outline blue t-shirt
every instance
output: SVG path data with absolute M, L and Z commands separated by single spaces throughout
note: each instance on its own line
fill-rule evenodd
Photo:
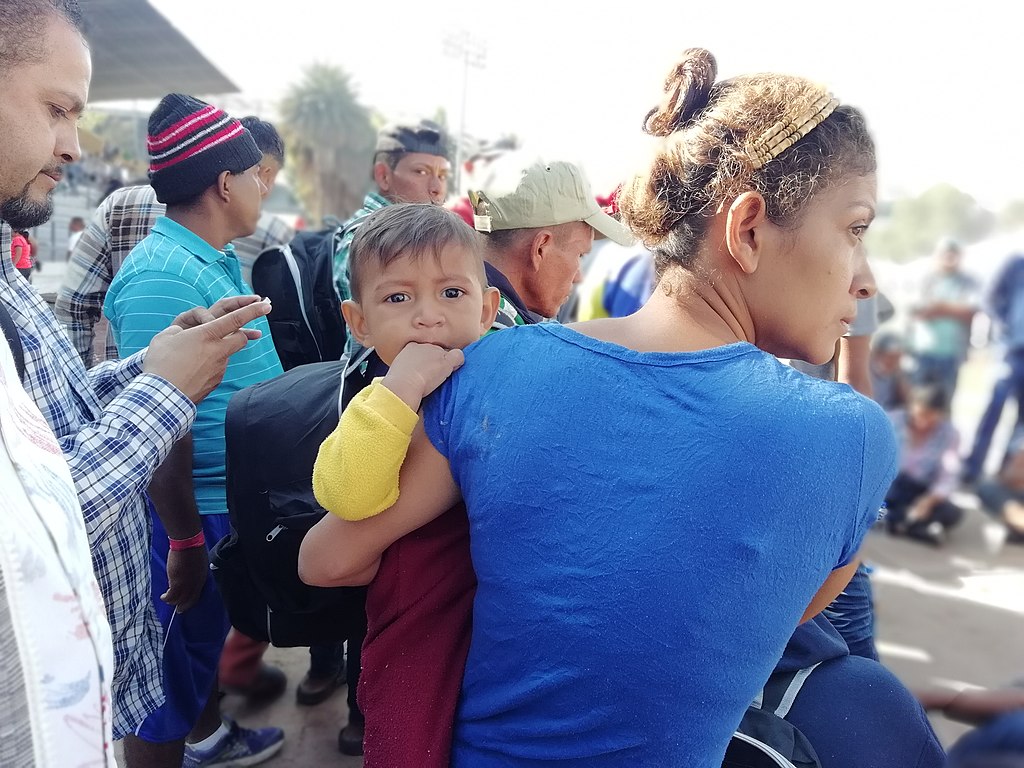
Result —
M 154 335 L 167 328 L 177 315 L 196 307 L 209 307 L 221 298 L 252 294 L 252 290 L 241 278 L 239 263 L 230 244 L 221 252 L 183 226 L 163 216 L 156 222 L 150 234 L 135 247 L 112 281 L 104 303 L 104 312 L 111 324 L 120 355 L 124 357 L 148 346 Z M 193 474 L 197 504 L 201 514 L 227 514 L 224 417 L 230 397 L 241 388 L 273 377 L 283 372 L 266 319 L 261 317 L 246 326 L 262 331 L 260 339 L 248 342 L 244 348 L 230 357 L 222 383 L 199 404 L 193 428 Z
M 674 766 L 718 768 L 734 728 L 776 664 L 807 605 L 833 569 L 850 561 L 873 522 L 895 471 L 896 447 L 889 421 L 877 405 L 845 387 L 808 378 L 746 342 L 693 353 L 641 353 L 589 338 L 563 326 L 548 324 L 505 330 L 469 347 L 465 365 L 425 404 L 424 421 L 429 439 L 447 459 L 469 509 L 472 559 L 479 582 L 474 608 L 473 635 L 456 722 L 454 766 Z

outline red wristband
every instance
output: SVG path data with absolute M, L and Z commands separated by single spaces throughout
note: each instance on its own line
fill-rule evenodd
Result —
M 186 539 L 168 539 L 170 551 L 179 551 L 198 547 L 205 545 L 205 537 L 203 531 L 199 531 L 196 535 Z

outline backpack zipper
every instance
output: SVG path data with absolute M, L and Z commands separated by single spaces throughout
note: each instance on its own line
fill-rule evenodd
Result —
M 266 536 L 266 542 L 272 542 L 276 538 L 279 533 L 286 529 L 281 525 L 276 525 Z

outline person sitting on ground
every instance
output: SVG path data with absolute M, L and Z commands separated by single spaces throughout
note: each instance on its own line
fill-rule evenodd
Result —
M 881 407 L 857 394 L 783 366 L 776 356 L 825 363 L 855 315 L 857 300 L 875 293 L 862 239 L 876 212 L 874 147 L 861 115 L 809 80 L 769 73 L 715 82 L 717 66 L 709 52 L 691 48 L 666 79 L 664 101 L 646 117 L 645 130 L 663 139 L 656 161 L 625 188 L 619 202 L 625 220 L 655 253 L 658 285 L 645 306 L 629 317 L 597 320 L 569 327 L 546 322 L 492 334 L 466 350 L 466 363 L 424 402 L 422 419 L 412 410 L 411 440 L 395 504 L 374 517 L 351 523 L 327 514 L 305 537 L 300 563 L 305 581 L 325 585 L 367 582 L 388 545 L 465 500 L 477 580 L 471 643 L 456 721 L 453 766 L 521 766 L 720 765 L 735 726 L 768 677 L 795 629 L 835 599 L 857 567 L 859 549 L 895 473 L 896 443 Z M 415 404 L 439 382 L 424 376 L 413 383 Z
M 950 495 L 958 486 L 960 469 L 959 434 L 950 417 L 948 396 L 943 384 L 925 384 L 911 387 L 906 408 L 892 413 L 890 417 L 900 444 L 899 472 L 886 494 L 885 528 L 892 534 L 905 534 L 909 537 L 937 545 L 944 543 L 950 530 L 960 522 L 963 511 L 949 500 Z

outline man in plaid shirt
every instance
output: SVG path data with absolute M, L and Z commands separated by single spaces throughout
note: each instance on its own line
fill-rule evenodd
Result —
M 132 249 L 149 234 L 157 218 L 165 213 L 165 206 L 157 200 L 152 186 L 128 186 L 114 191 L 101 203 L 72 253 L 54 308 L 57 318 L 63 323 L 74 346 L 88 367 L 99 361 L 118 359 L 118 351 L 102 313 L 103 303 L 111 282 Z M 286 222 L 271 213 L 262 212 L 255 233 L 233 242 L 245 283 L 251 286 L 251 271 L 256 258 L 265 248 L 288 243 L 296 233 Z M 250 116 L 240 120 L 252 133 L 263 156 L 260 166 L 260 176 L 269 193 L 285 161 L 284 146 L 280 136 L 271 124 Z
M 79 497 L 97 577 L 111 624 L 115 668 L 110 673 L 114 714 L 114 739 L 130 733 L 163 700 L 159 660 L 159 629 L 151 602 L 149 560 L 150 519 L 145 491 L 154 472 L 178 438 L 190 430 L 198 403 L 221 381 L 229 357 L 256 336 L 243 325 L 270 312 L 268 304 L 247 297 L 184 313 L 147 348 L 118 363 L 105 363 L 88 372 L 58 322 L 39 295 L 14 268 L 10 259 L 0 259 L 0 310 L 10 317 L 18 331 L 9 346 L 23 355 L 23 385 L 48 422 L 62 449 Z M 39 39 L 21 36 L 17 45 L 0 47 L 13 54 L 0 57 L 0 253 L 10 252 L 11 228 L 30 228 L 46 222 L 52 211 L 52 192 L 68 164 L 81 157 L 75 121 L 85 107 L 91 68 L 76 1 L 7 0 L 4 5 L 18 22 L 36 27 Z M 7 28 L 0 23 L 0 38 Z

